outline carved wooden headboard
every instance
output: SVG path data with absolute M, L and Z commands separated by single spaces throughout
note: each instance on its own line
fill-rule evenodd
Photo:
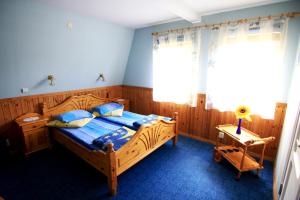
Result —
M 88 95 L 72 96 L 67 99 L 62 103 L 54 107 L 50 108 L 49 109 L 46 103 L 43 103 L 42 106 L 42 114 L 45 116 L 51 117 L 59 114 L 65 112 L 78 109 L 84 110 L 88 110 L 98 105 L 104 104 L 104 103 L 112 101 L 112 99 L 96 97 L 96 96 L 89 94 Z

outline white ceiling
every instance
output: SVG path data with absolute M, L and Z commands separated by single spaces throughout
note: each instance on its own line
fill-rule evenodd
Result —
M 87 15 L 91 15 L 101 19 L 132 28 L 138 28 L 161 23 L 183 19 L 193 22 L 198 22 L 201 20 L 201 16 L 214 13 L 230 10 L 232 10 L 259 5 L 275 3 L 286 0 L 39 0 L 39 1 L 61 7 Z

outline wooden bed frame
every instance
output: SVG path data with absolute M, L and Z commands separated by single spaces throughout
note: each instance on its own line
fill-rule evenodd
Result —
M 51 128 L 50 134 L 52 138 L 65 146 L 101 172 L 107 176 L 109 189 L 112 195 L 116 195 L 117 189 L 117 176 L 121 174 L 155 150 L 171 139 L 173 140 L 173 146 L 175 146 L 178 138 L 178 114 L 174 112 L 173 120 L 171 121 L 157 120 L 151 124 L 143 125 L 139 128 L 134 136 L 124 145 L 116 151 L 114 151 L 112 142 L 108 146 L 108 150 L 105 152 L 101 150 L 90 150 L 70 138 L 55 128 Z M 44 116 L 51 118 L 51 117 L 61 113 L 77 109 L 88 110 L 95 106 L 114 101 L 114 99 L 101 98 L 91 95 L 83 95 L 79 96 L 72 96 L 62 103 L 49 109 L 45 103 L 42 106 L 42 111 Z

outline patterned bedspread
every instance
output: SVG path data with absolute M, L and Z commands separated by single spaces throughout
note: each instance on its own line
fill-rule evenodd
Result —
M 93 141 L 93 144 L 97 146 L 101 149 L 105 151 L 107 150 L 107 146 L 109 143 L 113 143 L 113 147 L 116 152 L 119 148 L 120 148 L 131 139 L 136 132 L 126 127 L 123 127 L 119 129 L 111 132 L 108 134 L 101 136 Z

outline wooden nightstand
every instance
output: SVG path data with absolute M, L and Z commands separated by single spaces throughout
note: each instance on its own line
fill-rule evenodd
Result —
M 31 153 L 50 147 L 48 131 L 48 129 L 46 125 L 48 120 L 48 118 L 44 117 L 41 115 L 37 113 L 28 113 L 24 115 L 19 117 L 14 121 L 18 124 L 19 131 L 22 136 L 24 143 L 24 154 L 27 156 Z

